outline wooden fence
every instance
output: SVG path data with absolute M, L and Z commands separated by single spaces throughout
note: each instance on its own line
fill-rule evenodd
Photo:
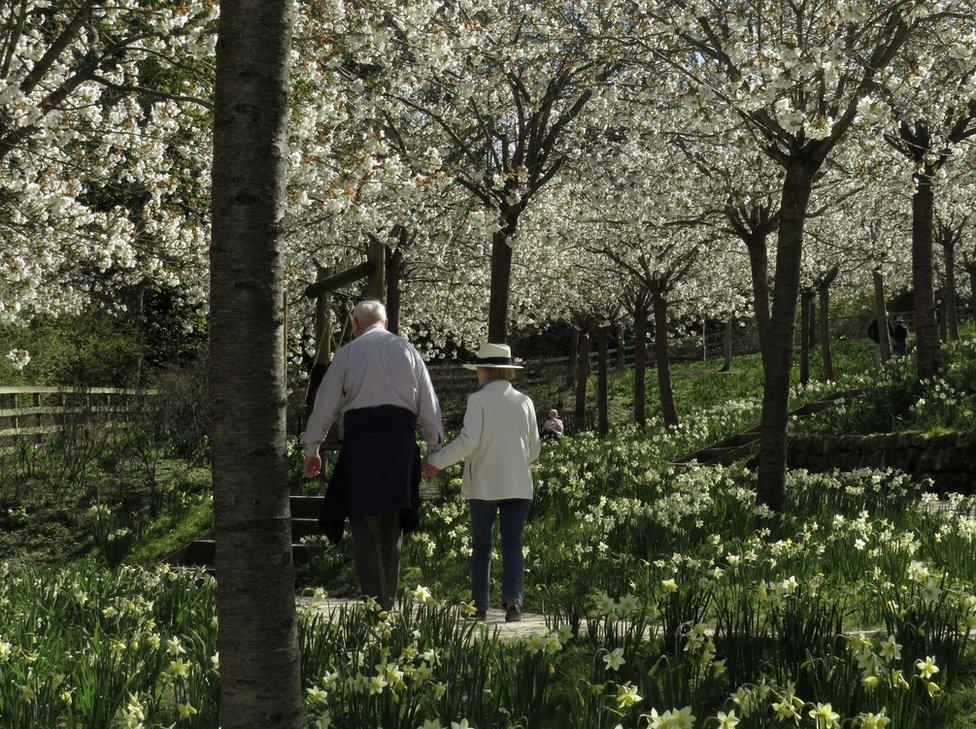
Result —
M 38 443 L 69 428 L 96 424 L 115 429 L 137 422 L 142 422 L 158 409 L 153 402 L 157 391 L 95 387 L 85 389 L 68 387 L 0 386 L 0 450 L 28 439 Z M 556 403 L 541 401 L 559 390 L 564 401 L 564 409 L 568 408 L 574 375 L 568 355 L 528 360 L 524 363 L 525 371 L 519 379 L 519 386 L 531 395 L 540 392 L 537 404 L 541 413 Z M 460 363 L 430 365 L 429 370 L 448 422 L 453 426 L 459 425 L 467 396 L 474 388 L 475 374 L 460 367 Z M 724 331 L 711 331 L 699 336 L 676 339 L 669 347 L 673 361 L 719 360 L 724 356 Z M 863 338 L 871 316 L 833 317 L 831 321 L 832 336 L 836 338 Z M 732 350 L 736 356 L 758 352 L 758 340 L 753 322 L 733 327 Z M 630 343 L 623 347 L 623 364 L 630 367 L 634 360 L 634 345 Z M 299 433 L 304 421 L 300 407 L 294 423 L 289 425 L 291 431 Z M 890 318 L 903 318 L 912 329 L 912 312 L 891 312 Z M 611 369 L 618 365 L 617 348 L 608 351 Z M 648 343 L 648 366 L 655 365 L 653 346 Z M 594 371 L 598 354 L 595 350 L 591 352 L 591 364 Z
M 71 427 L 88 428 L 96 425 L 117 429 L 143 420 L 154 411 L 148 404 L 157 391 L 97 387 L 89 388 L 75 388 L 52 386 L 2 386 L 0 390 L 0 448 L 10 447 L 26 439 L 38 443 Z

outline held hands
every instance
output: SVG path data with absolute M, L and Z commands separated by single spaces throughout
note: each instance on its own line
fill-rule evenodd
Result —
M 421 464 L 421 470 L 424 479 L 429 480 L 433 479 L 439 474 L 440 470 L 428 463 L 428 462 L 425 458 Z
M 304 467 L 304 476 L 307 478 L 313 478 L 322 473 L 322 462 L 320 454 L 313 456 L 306 456 Z

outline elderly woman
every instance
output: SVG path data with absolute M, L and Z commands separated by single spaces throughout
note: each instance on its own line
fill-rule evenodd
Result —
M 502 603 L 508 622 L 520 620 L 523 600 L 524 569 L 522 544 L 524 527 L 533 495 L 531 464 L 540 454 L 540 442 L 534 406 L 530 398 L 514 388 L 511 382 L 520 366 L 512 361 L 510 347 L 500 344 L 483 344 L 475 362 L 464 367 L 477 372 L 480 388 L 469 396 L 462 430 L 457 438 L 435 453 L 431 453 L 424 465 L 425 475 L 429 477 L 461 460 L 465 461 L 462 483 L 462 496 L 469 502 L 472 543 L 471 566 L 472 589 L 477 619 L 485 619 L 489 602 L 490 567 L 495 515 L 500 517 L 502 552 Z
M 542 440 L 559 440 L 564 436 L 565 431 L 563 422 L 559 415 L 558 410 L 553 409 L 549 411 L 548 417 L 543 426 L 542 435 Z

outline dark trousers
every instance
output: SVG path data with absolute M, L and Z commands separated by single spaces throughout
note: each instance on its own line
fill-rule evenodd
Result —
M 393 607 L 398 585 L 400 554 L 402 543 L 401 516 L 399 508 L 378 513 L 349 518 L 350 528 L 353 541 L 357 571 L 363 594 L 376 600 L 387 611 Z
M 470 508 L 472 545 L 471 562 L 472 587 L 475 609 L 487 610 L 489 602 L 490 569 L 494 522 L 497 512 L 501 522 L 502 561 L 502 605 L 523 605 L 524 568 L 523 553 L 523 532 L 531 501 L 524 499 L 512 499 L 492 501 L 471 499 L 468 503 Z

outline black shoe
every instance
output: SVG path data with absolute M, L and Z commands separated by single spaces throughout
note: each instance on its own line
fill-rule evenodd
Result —
M 468 619 L 474 621 L 478 621 L 482 622 L 486 621 L 487 617 L 487 610 L 477 610 L 472 614 L 470 615 Z
M 520 606 L 513 604 L 507 606 L 505 618 L 506 622 L 519 622 L 522 618 Z

